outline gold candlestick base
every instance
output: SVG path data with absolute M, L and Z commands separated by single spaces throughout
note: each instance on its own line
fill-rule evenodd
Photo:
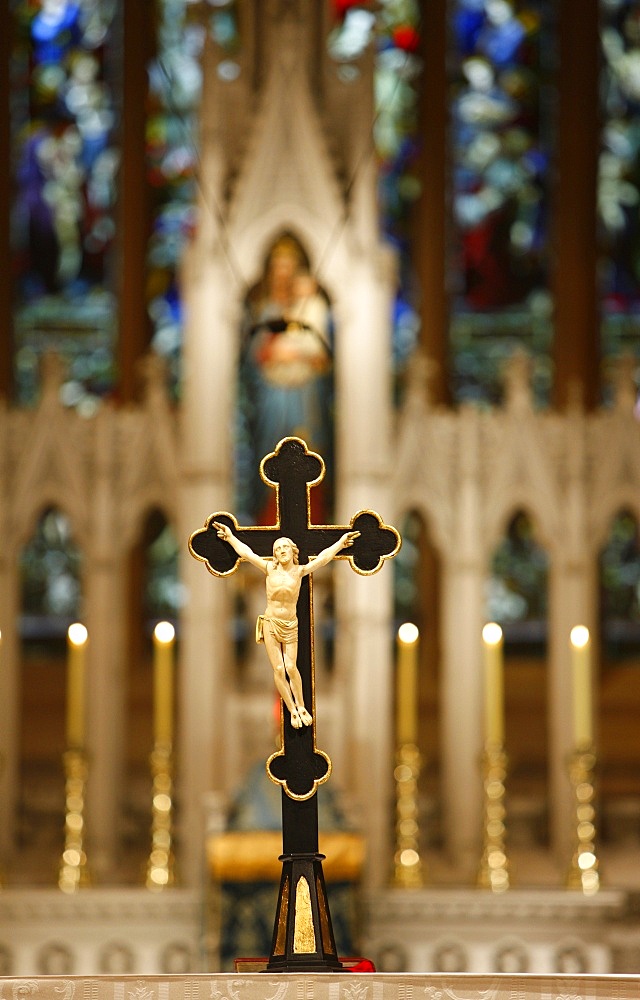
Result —
M 600 886 L 599 865 L 595 848 L 595 814 L 594 801 L 595 797 L 594 776 L 597 758 L 593 745 L 584 745 L 576 748 L 569 758 L 569 776 L 574 791 L 576 816 L 576 845 L 567 876 L 567 887 L 581 890 L 586 895 L 592 895 L 598 892 Z
M 400 744 L 397 750 L 394 776 L 396 783 L 396 848 L 394 858 L 394 883 L 405 888 L 420 888 L 424 883 L 424 872 L 419 850 L 418 800 L 418 781 L 421 763 L 420 754 L 416 745 L 412 743 Z
M 146 887 L 151 890 L 159 891 L 175 883 L 174 858 L 172 843 L 172 743 L 157 742 L 150 758 L 153 779 L 152 820 L 152 844 L 147 866 Z
M 477 879 L 478 887 L 488 888 L 497 893 L 506 891 L 510 885 L 509 866 L 505 846 L 505 781 L 507 770 L 507 757 L 501 744 L 487 743 L 482 758 L 482 769 L 484 780 L 484 848 Z
M 88 773 L 87 757 L 82 749 L 73 748 L 66 751 L 63 756 L 65 776 L 65 844 L 58 873 L 58 887 L 66 893 L 73 893 L 91 884 L 84 844 L 84 810 L 85 790 Z

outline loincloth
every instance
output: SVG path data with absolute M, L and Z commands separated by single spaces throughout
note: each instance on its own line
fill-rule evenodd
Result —
M 256 624 L 256 643 L 264 642 L 264 626 L 267 622 L 274 639 L 283 644 L 297 642 L 298 638 L 298 624 L 297 619 L 288 620 L 271 617 L 263 615 L 259 615 Z

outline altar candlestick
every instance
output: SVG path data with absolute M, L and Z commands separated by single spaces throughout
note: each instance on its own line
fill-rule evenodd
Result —
M 163 621 L 157 624 L 153 632 L 154 652 L 154 735 L 156 743 L 171 744 L 173 735 L 173 698 L 174 676 L 174 646 L 175 630 L 171 622 Z
M 503 669 L 503 633 L 501 627 L 496 623 L 485 624 L 482 633 L 484 652 L 485 738 L 486 743 L 502 745 L 504 741 L 504 692 Z
M 416 742 L 417 738 L 418 665 L 418 648 L 419 630 L 415 624 L 407 622 L 398 628 L 397 639 L 397 712 L 396 741 L 398 745 Z
M 87 628 L 82 624 L 77 622 L 69 626 L 67 634 L 67 702 L 66 727 L 67 745 L 72 748 L 83 748 L 85 735 L 85 693 L 86 647 L 88 636 Z
M 589 630 L 585 626 L 579 625 L 571 629 L 570 637 L 572 652 L 573 700 L 573 710 L 574 742 L 576 746 L 589 746 L 592 741 L 592 678 L 590 640 Z

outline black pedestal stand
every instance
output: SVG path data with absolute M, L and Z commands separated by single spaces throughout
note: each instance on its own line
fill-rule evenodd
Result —
M 342 963 L 338 960 L 322 868 L 323 855 L 317 853 L 282 855 L 280 859 L 283 865 L 270 958 L 266 972 L 333 972 L 343 969 Z

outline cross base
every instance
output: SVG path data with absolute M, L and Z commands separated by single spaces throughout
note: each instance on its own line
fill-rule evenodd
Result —
M 279 858 L 283 864 L 270 959 L 266 971 L 273 972 L 326 972 L 340 971 L 343 967 L 337 956 L 322 867 L 324 855 L 316 853 L 283 855 Z

